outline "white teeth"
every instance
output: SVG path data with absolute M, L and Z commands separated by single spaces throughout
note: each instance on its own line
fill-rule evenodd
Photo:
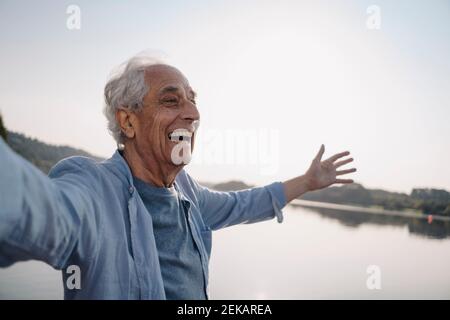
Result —
M 192 137 L 192 133 L 185 129 L 177 129 L 168 135 L 169 139 L 173 141 L 190 141 L 191 137 Z

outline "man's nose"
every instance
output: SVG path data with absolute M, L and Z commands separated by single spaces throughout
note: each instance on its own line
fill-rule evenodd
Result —
M 182 117 L 184 120 L 188 120 L 193 121 L 200 120 L 200 115 L 197 107 L 193 102 L 189 101 L 187 101 L 185 105 L 185 107 L 183 111 Z

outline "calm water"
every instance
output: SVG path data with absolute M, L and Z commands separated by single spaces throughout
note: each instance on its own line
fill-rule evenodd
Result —
M 285 222 L 281 224 L 272 221 L 251 225 L 244 225 L 222 230 L 214 233 L 213 250 L 210 267 L 210 291 L 212 299 L 316 299 L 320 298 L 343 299 L 395 299 L 399 298 L 450 299 L 450 232 L 448 227 L 410 219 L 402 221 L 361 215 L 357 216 L 331 210 L 319 212 L 312 209 L 288 206 L 284 209 Z M 25 262 L 6 269 L 0 269 L 0 298 L 62 299 L 62 285 L 60 273 L 40 262 Z M 368 265 L 378 265 L 381 271 L 381 290 L 367 290 Z

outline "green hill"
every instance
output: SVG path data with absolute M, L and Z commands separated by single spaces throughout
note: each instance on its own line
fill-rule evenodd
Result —
M 413 209 L 418 210 L 426 214 L 443 215 L 450 216 L 450 194 L 447 190 L 424 188 L 416 188 L 409 194 L 393 192 L 377 189 L 366 189 L 360 184 L 356 183 L 337 187 L 331 187 L 324 189 L 307 193 L 303 195 L 300 199 L 341 204 L 357 205 L 367 207 L 378 207 L 390 210 L 398 210 Z
M 7 142 L 12 149 L 23 157 L 35 165 L 45 173 L 47 174 L 51 167 L 64 158 L 77 155 L 91 157 L 100 161 L 104 159 L 94 156 L 85 151 L 67 146 L 57 146 L 44 143 L 36 139 L 28 137 L 22 134 L 10 131 L 8 131 L 7 138 Z

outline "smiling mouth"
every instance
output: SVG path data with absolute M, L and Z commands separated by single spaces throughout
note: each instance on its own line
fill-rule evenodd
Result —
M 179 143 L 177 142 L 185 141 L 190 143 L 192 138 L 193 133 L 185 129 L 177 129 L 167 135 L 170 141 Z

